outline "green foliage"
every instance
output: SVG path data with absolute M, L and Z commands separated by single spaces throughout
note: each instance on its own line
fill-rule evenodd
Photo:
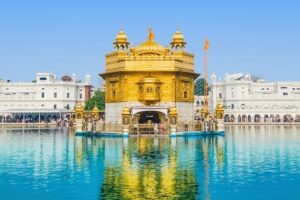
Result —
M 85 106 L 85 110 L 91 110 L 93 109 L 95 105 L 99 108 L 97 109 L 104 110 L 105 108 L 105 93 L 101 91 L 97 90 L 99 91 L 95 91 L 95 93 L 93 97 L 87 101 L 86 100 Z

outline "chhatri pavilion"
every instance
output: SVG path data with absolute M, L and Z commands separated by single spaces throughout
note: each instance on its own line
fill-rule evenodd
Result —
M 117 35 L 114 44 L 114 51 L 106 55 L 106 64 L 105 73 L 99 74 L 105 81 L 105 123 L 127 124 L 132 123 L 136 124 L 155 123 L 170 123 L 191 122 L 193 118 L 194 88 L 194 80 L 200 75 L 194 72 L 194 54 L 185 51 L 186 43 L 182 34 L 179 30 L 176 31 L 169 46 L 165 47 L 154 41 L 154 33 L 149 28 L 148 39 L 135 47 L 131 46 L 123 29 Z M 124 119 L 124 115 L 129 117 Z

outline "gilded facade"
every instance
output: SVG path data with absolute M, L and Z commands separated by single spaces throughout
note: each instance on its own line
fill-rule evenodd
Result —
M 143 42 L 135 47 L 130 45 L 127 39 L 126 33 L 122 30 L 117 34 L 114 44 L 114 51 L 106 55 L 106 64 L 105 73 L 99 75 L 105 80 L 106 123 L 122 123 L 122 109 L 129 108 L 131 115 L 130 121 L 136 123 L 145 123 L 150 120 L 155 123 L 164 123 L 168 122 L 170 108 L 174 107 L 177 109 L 179 121 L 192 121 L 193 115 L 194 89 L 194 79 L 200 76 L 194 70 L 194 55 L 185 51 L 186 42 L 181 32 L 177 30 L 169 46 L 165 47 L 154 41 L 154 33 L 149 28 L 148 38 Z

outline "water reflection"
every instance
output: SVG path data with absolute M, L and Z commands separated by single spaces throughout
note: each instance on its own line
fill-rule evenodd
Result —
M 300 127 L 296 126 L 233 126 L 227 128 L 226 137 L 172 138 L 131 138 L 127 139 L 119 138 L 93 138 L 77 137 L 67 130 L 0 130 L 0 199 L 133 199 L 273 199 L 298 199 L 300 192 L 298 185 L 300 181 Z
M 218 137 L 190 138 L 189 139 L 181 138 L 154 138 L 136 137 L 138 138 L 123 139 L 111 138 L 105 139 L 81 138 L 76 140 L 76 160 L 79 165 L 82 164 L 84 156 L 88 156 L 92 152 L 93 156 L 100 148 L 104 153 L 104 178 L 103 183 L 99 189 L 99 197 L 102 199 L 179 199 L 194 199 L 201 196 L 209 198 L 209 187 L 210 175 L 209 171 L 210 165 L 216 165 L 214 170 L 222 170 L 224 163 L 224 137 Z

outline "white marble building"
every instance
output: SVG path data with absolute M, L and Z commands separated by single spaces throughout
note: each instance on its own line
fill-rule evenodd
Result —
M 91 85 L 91 79 L 90 75 L 86 75 L 84 81 L 81 81 L 74 76 L 63 76 L 60 81 L 55 75 L 48 73 L 37 73 L 35 81 L 29 82 L 16 82 L 8 80 L 0 80 L 0 122 L 18 122 L 27 120 L 30 121 L 47 121 L 59 118 L 65 113 L 74 108 L 75 104 L 79 102 L 83 104 L 91 97 L 92 86 Z
M 205 101 L 205 97 L 203 96 L 195 95 L 194 98 L 194 103 L 193 107 L 194 115 L 194 120 L 196 120 L 200 119 L 201 115 L 201 109 L 204 104 Z
M 234 122 L 238 123 L 243 122 L 264 122 L 268 123 L 277 122 L 300 122 L 300 82 L 285 81 L 283 82 L 279 81 L 275 82 L 268 82 L 260 78 L 247 74 L 240 73 L 238 74 L 225 74 L 224 80 L 217 80 L 215 73 L 211 77 L 211 90 L 209 99 L 210 105 L 210 110 L 213 111 L 217 103 L 219 102 L 223 103 L 225 110 L 225 122 Z

